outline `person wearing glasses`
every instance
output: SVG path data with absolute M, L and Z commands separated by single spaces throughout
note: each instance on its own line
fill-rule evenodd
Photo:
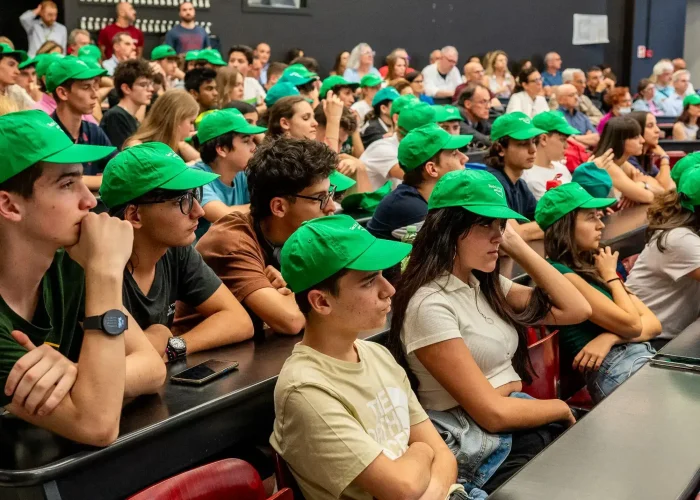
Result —
M 458 52 L 456 48 L 451 46 L 446 46 L 441 50 L 442 56 L 434 65 L 427 66 L 423 71 L 425 94 L 431 97 L 441 99 L 447 99 L 452 97 L 457 87 L 463 82 L 459 71 L 456 67 L 458 60 Z
M 422 102 L 432 105 L 434 104 L 434 99 L 426 95 L 425 96 L 424 78 L 421 72 L 416 71 L 412 71 L 407 73 L 405 78 L 411 85 L 414 95 Z
M 136 116 L 143 108 L 151 103 L 153 92 L 153 75 L 149 63 L 141 58 L 120 63 L 115 70 L 114 77 L 114 84 L 117 95 L 120 99 L 118 104 L 110 109 L 103 115 L 100 126 L 114 146 L 121 150 L 125 141 L 138 130 L 139 123 Z
M 540 113 L 548 111 L 549 107 L 546 98 L 542 95 L 543 83 L 542 77 L 539 71 L 533 67 L 531 67 L 520 72 L 518 80 L 520 84 L 516 88 L 517 92 L 511 96 L 505 113 L 510 113 L 518 111 L 523 113 L 531 118 Z
M 366 43 L 361 43 L 353 48 L 349 57 L 346 70 L 342 76 L 349 82 L 359 84 L 364 76 L 368 74 L 375 74 L 381 76 L 374 64 L 375 51 Z
M 124 271 L 123 284 L 123 303 L 160 356 L 165 356 L 171 361 L 182 358 L 189 354 L 249 339 L 253 333 L 251 320 L 240 305 L 192 246 L 199 219 L 205 214 L 200 204 L 202 187 L 218 178 L 218 174 L 191 168 L 165 143 L 152 142 L 129 147 L 109 162 L 104 172 L 100 195 L 110 214 L 130 223 L 134 234 L 133 250 Z M 173 336 L 172 328 L 177 300 L 196 309 L 204 318 L 199 324 L 178 336 Z
M 312 139 L 295 139 L 284 135 L 274 140 L 266 140 L 257 148 L 246 169 L 250 201 L 250 213 L 231 212 L 214 223 L 196 246 L 202 257 L 249 312 L 257 335 L 263 332 L 264 324 L 277 333 L 295 335 L 304 328 L 305 320 L 279 270 L 281 248 L 293 232 L 307 220 L 333 214 L 336 208 L 333 199 L 336 189 L 329 178 L 334 173 L 339 160 L 337 154 L 324 144 Z

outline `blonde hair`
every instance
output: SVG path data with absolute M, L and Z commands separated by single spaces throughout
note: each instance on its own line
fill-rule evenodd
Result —
M 36 53 L 37 55 L 42 54 L 47 54 L 51 53 L 54 49 L 60 49 L 60 53 L 63 54 L 63 50 L 62 46 L 53 41 L 49 40 L 42 44 Z
M 492 76 L 494 73 L 494 68 L 496 60 L 499 55 L 505 56 L 507 61 L 508 57 L 504 50 L 496 50 L 486 55 L 485 61 L 486 63 L 485 74 L 488 76 Z M 506 75 L 510 74 L 506 63 L 505 74 Z
M 18 104 L 12 99 L 4 95 L 0 95 L 0 116 L 2 116 L 10 113 L 20 111 Z
M 13 51 L 15 48 L 13 42 L 7 37 L 5 36 L 0 36 L 0 43 L 3 43 L 7 44 Z
M 165 92 L 158 98 L 136 132 L 125 141 L 125 145 L 132 145 L 137 141 L 141 143 L 152 142 L 162 142 L 171 147 L 174 151 L 178 151 L 178 140 L 176 134 L 179 125 L 186 119 L 198 115 L 199 111 L 199 106 L 193 97 L 186 91 L 182 89 L 173 89 Z
M 230 97 L 231 90 L 235 87 L 239 75 L 243 76 L 237 69 L 230 67 L 222 67 L 217 72 L 216 83 L 219 95 L 219 102 L 222 107 L 232 100 Z

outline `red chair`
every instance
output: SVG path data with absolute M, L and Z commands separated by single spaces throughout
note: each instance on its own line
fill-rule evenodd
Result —
M 300 488 L 286 462 L 278 453 L 275 453 L 275 475 L 278 488 L 290 489 L 293 493 L 294 498 L 298 500 L 303 500 L 304 498 Z
M 224 459 L 184 472 L 155 484 L 131 496 L 128 500 L 227 500 L 231 499 L 242 500 L 293 500 L 293 492 L 286 488 L 281 490 L 276 494 L 268 499 L 265 493 L 262 481 L 257 471 L 247 462 L 237 459 Z
M 528 349 L 529 354 L 535 374 L 532 383 L 523 387 L 523 391 L 533 397 L 540 399 L 556 399 L 559 395 L 559 359 L 558 330 L 553 332 L 529 346 Z
M 687 155 L 686 154 L 686 153 L 682 151 L 669 151 L 665 153 L 669 156 L 669 160 L 670 166 L 672 169 L 676 163 L 682 158 Z

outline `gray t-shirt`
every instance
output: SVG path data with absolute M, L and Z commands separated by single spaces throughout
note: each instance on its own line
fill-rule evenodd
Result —
M 170 248 L 156 265 L 155 277 L 152 286 L 147 295 L 143 294 L 129 271 L 125 270 L 124 274 L 123 297 L 124 305 L 143 330 L 154 324 L 161 324 L 171 329 L 175 312 L 175 302 L 179 300 L 193 307 L 197 307 L 210 298 L 220 286 L 222 282 L 204 261 L 199 253 L 192 246 Z
M 626 283 L 630 289 L 657 317 L 662 325 L 662 332 L 658 338 L 672 339 L 700 316 L 700 282 L 686 275 L 700 267 L 700 237 L 688 228 L 678 228 L 668 231 L 665 240 L 665 251 L 661 254 L 656 243 L 656 233 L 650 243 L 646 245 L 635 264 Z

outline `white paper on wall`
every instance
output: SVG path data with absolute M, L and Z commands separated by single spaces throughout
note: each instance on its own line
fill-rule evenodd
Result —
M 573 14 L 573 45 L 581 45 L 594 44 L 609 43 L 608 32 L 608 15 L 603 15 Z

